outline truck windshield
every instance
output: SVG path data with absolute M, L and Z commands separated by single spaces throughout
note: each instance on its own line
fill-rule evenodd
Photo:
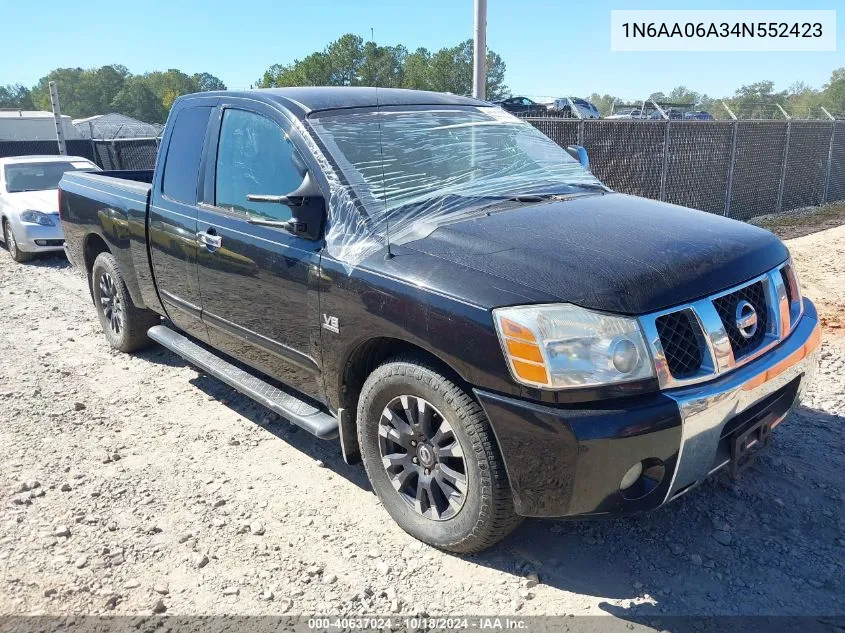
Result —
M 309 120 L 348 182 L 375 220 L 386 214 L 391 224 L 407 218 L 431 220 L 492 200 L 528 194 L 573 193 L 600 183 L 563 149 L 530 125 L 495 107 L 419 108 L 382 107 L 378 110 L 318 113 Z
M 86 161 L 52 161 L 42 163 L 28 162 L 6 165 L 5 170 L 5 180 L 8 193 L 57 189 L 63 174 L 68 171 L 93 171 L 100 170 L 97 166 Z

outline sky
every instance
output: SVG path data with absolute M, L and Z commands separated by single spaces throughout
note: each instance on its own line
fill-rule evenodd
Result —
M 0 84 L 18 83 L 29 86 L 55 67 L 94 67 L 114 63 L 126 65 L 132 73 L 176 68 L 188 73 L 207 71 L 223 80 L 231 88 L 244 88 L 257 81 L 271 63 L 288 63 L 319 49 L 348 31 L 384 45 L 404 44 L 410 51 L 422 46 L 431 50 L 453 45 L 473 36 L 473 0 L 151 0 L 129 3 L 112 0 L 87 0 L 83 3 L 54 0 L 30 2 L 0 0 L 4 25 L 0 46 Z M 832 70 L 845 65 L 845 11 L 840 12 L 836 52 L 655 53 L 610 52 L 610 9 L 740 8 L 745 9 L 834 9 L 845 6 L 841 0 L 708 0 L 707 4 L 638 0 L 488 0 L 488 47 L 501 55 L 507 64 L 506 82 L 513 94 L 538 97 L 605 93 L 638 99 L 658 91 L 668 92 L 678 84 L 712 96 L 729 96 L 741 85 L 770 78 L 780 91 L 799 80 L 819 89 L 829 78 Z

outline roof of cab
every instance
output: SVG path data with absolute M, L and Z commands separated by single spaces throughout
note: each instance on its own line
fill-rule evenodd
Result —
M 216 97 L 240 97 L 280 105 L 299 118 L 304 118 L 314 111 L 361 107 L 419 105 L 472 106 L 491 106 L 488 102 L 447 93 L 391 88 L 330 86 L 332 87 L 299 87 L 256 89 L 237 91 L 217 91 L 191 94 L 181 98 L 218 96 Z

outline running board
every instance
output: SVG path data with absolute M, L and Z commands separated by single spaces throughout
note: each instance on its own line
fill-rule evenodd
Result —
M 334 439 L 338 437 L 338 423 L 335 417 L 247 372 L 193 342 L 186 337 L 163 325 L 158 325 L 148 329 L 148 337 L 180 356 L 192 364 L 244 394 L 293 423 L 321 439 Z

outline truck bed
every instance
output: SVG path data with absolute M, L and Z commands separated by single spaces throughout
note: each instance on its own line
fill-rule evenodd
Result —
M 122 196 L 130 193 L 139 196 L 145 201 L 153 180 L 153 170 L 115 170 L 113 171 L 91 172 L 67 172 L 60 181 L 59 188 L 64 192 L 71 192 L 99 199 L 98 194 L 106 195 L 119 192 Z
M 65 236 L 65 249 L 69 258 L 77 266 L 87 271 L 93 261 L 91 253 L 97 253 L 97 239 L 106 244 L 126 275 L 127 287 L 135 305 L 145 306 L 137 281 L 139 275 L 149 275 L 146 247 L 146 216 L 153 172 L 149 170 L 138 171 L 66 172 L 59 183 L 60 199 L 60 208 Z
M 154 175 L 154 170 L 150 169 L 145 170 L 108 170 L 93 173 L 96 175 L 119 179 L 128 180 L 144 183 L 152 183 Z

